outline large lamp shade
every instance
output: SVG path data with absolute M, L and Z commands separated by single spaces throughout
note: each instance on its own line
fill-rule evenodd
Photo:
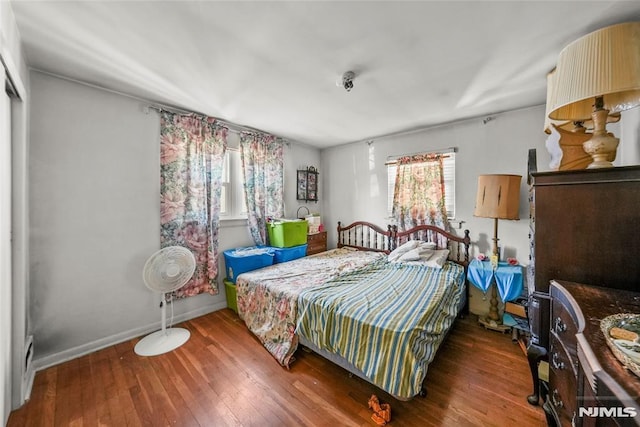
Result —
M 505 219 L 519 219 L 519 198 L 521 175 L 515 175 L 495 174 L 497 175 L 480 175 L 478 179 L 478 188 L 474 216 L 490 218 Z
M 478 188 L 474 216 L 494 219 L 493 255 L 498 258 L 498 219 L 519 219 L 519 196 L 521 175 L 495 174 L 493 175 L 480 175 L 478 179 Z
M 604 103 L 602 107 L 612 113 L 623 111 L 640 105 L 640 22 L 629 22 L 606 27 L 586 35 L 570 44 L 561 51 L 553 78 L 553 89 L 549 97 L 549 118 L 555 120 L 567 120 L 582 121 L 591 119 L 595 97 L 602 96 Z

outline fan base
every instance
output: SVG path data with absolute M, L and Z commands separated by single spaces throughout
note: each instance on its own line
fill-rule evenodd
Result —
M 153 356 L 163 354 L 173 350 L 184 344 L 190 337 L 190 333 L 188 330 L 181 328 L 168 328 L 168 329 L 157 331 L 146 336 L 137 343 L 134 348 L 135 353 L 141 356 Z

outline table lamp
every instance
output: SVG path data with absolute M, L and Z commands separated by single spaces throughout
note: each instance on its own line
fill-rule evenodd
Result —
M 550 112 L 551 103 L 550 98 L 554 90 L 555 78 L 555 68 L 547 74 L 547 94 L 544 130 L 549 136 L 546 143 L 552 158 L 552 169 L 563 170 L 567 170 L 586 169 L 592 162 L 592 157 L 584 151 L 583 145 L 587 140 L 591 139 L 592 134 L 587 132 L 587 128 L 592 129 L 594 124 L 591 119 L 586 121 L 562 120 L 553 120 L 548 117 Z M 616 122 L 620 120 L 620 112 L 610 114 L 607 118 L 607 123 Z M 559 158 L 554 158 L 554 152 L 552 151 L 556 146 L 561 154 Z M 615 152 L 611 152 L 606 160 L 613 161 L 615 158 Z
M 561 51 L 553 78 L 553 83 L 548 98 L 548 118 L 554 120 L 584 121 L 593 119 L 593 128 L 592 137 L 583 143 L 584 151 L 591 156 L 593 161 L 587 168 L 611 167 L 620 140 L 606 131 L 606 124 L 610 114 L 617 113 L 640 105 L 640 22 L 629 22 L 606 27 L 586 35 L 568 45 Z
M 498 220 L 501 219 L 519 220 L 519 207 L 520 185 L 521 175 L 495 174 L 493 175 L 480 175 L 478 179 L 478 188 L 474 216 L 494 219 L 494 234 L 491 261 L 495 268 L 499 260 L 498 237 Z M 489 315 L 489 319 L 499 323 L 500 319 L 497 308 L 497 292 L 495 284 L 492 287 L 491 303 Z

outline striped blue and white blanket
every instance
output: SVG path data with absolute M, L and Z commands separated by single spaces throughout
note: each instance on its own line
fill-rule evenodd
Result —
M 364 268 L 333 278 L 320 286 L 302 290 L 298 297 L 298 319 L 295 332 L 319 348 L 324 349 L 345 359 L 357 368 L 374 384 L 398 398 L 407 399 L 419 394 L 429 365 L 456 316 L 460 302 L 464 294 L 464 268 L 449 261 L 440 269 L 418 265 L 390 263 L 383 259 Z

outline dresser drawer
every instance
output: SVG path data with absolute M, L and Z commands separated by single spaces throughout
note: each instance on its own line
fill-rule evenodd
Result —
M 573 361 L 577 361 L 577 340 L 576 335 L 578 331 L 577 323 L 572 311 L 571 307 L 567 305 L 563 299 L 554 296 L 551 306 L 551 323 L 550 327 L 552 335 L 556 335 L 557 339 L 562 341 Z
M 554 333 L 551 333 L 550 342 L 549 365 L 549 400 L 554 411 L 557 414 L 562 426 L 571 426 L 577 411 L 577 379 L 576 364 L 569 354 L 563 344 Z
M 321 242 L 321 243 L 326 244 L 327 233 L 328 232 L 324 231 L 319 233 L 311 234 L 307 235 L 307 244 L 309 244 Z
M 307 235 L 307 255 L 311 255 L 322 252 L 327 250 L 327 231 L 318 233 L 314 234 Z

